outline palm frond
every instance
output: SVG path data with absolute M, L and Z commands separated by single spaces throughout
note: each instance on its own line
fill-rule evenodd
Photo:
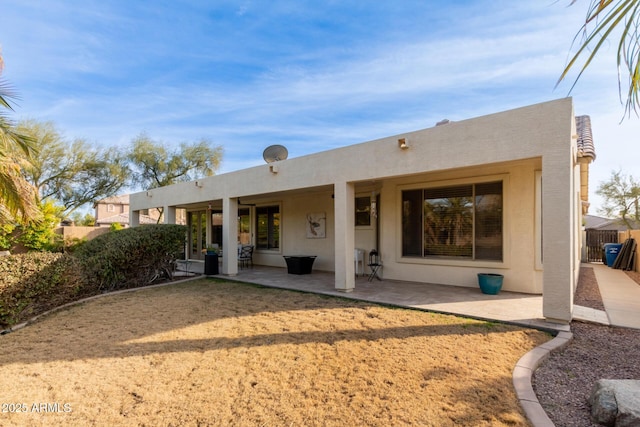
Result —
M 640 0 L 592 0 L 584 23 L 574 39 L 574 45 L 579 39 L 581 44 L 576 52 L 565 67 L 558 80 L 556 86 L 566 78 L 568 74 L 581 59 L 586 57 L 569 91 L 571 92 L 602 46 L 614 33 L 616 29 L 621 28 L 621 33 L 617 51 L 617 59 L 619 90 L 621 101 L 625 103 L 625 115 L 630 114 L 632 110 L 637 114 L 640 107 L 640 68 Z M 623 68 L 628 75 L 627 83 L 629 87 L 626 93 L 626 100 L 623 101 Z M 572 0 L 572 6 L 577 0 Z
M 5 220 L 9 217 L 19 217 L 23 219 L 36 218 L 39 213 L 35 190 L 21 175 L 19 166 L 8 158 L 0 156 L 0 218 Z
M 0 106 L 8 109 L 13 111 L 13 107 L 9 101 L 9 99 L 17 99 L 17 95 L 13 92 L 13 88 L 4 80 L 0 79 Z

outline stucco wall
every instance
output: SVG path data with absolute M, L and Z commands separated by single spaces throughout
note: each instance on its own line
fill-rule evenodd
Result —
M 254 250 L 254 260 L 256 264 L 282 267 L 286 266 L 282 255 L 314 255 L 318 257 L 314 263 L 314 269 L 329 271 L 334 271 L 335 255 L 335 221 L 333 191 L 311 191 L 307 194 L 286 195 L 263 201 L 258 205 L 280 205 L 282 234 L 281 246 L 279 250 Z M 307 214 L 325 214 L 325 238 L 307 238 Z M 361 227 L 356 234 L 356 246 L 368 251 L 375 247 L 375 226 Z
M 392 179 L 379 183 L 380 200 L 379 209 L 380 231 L 380 251 L 384 261 L 383 277 L 390 279 L 446 284 L 477 287 L 477 272 L 496 272 L 505 275 L 504 290 L 533 293 L 542 293 L 542 272 L 535 264 L 535 234 L 541 232 L 535 225 L 535 172 L 541 168 L 541 159 L 529 159 L 521 161 Z M 401 221 L 399 199 L 401 190 L 409 186 L 438 183 L 445 185 L 463 182 L 475 182 L 492 178 L 504 180 L 504 254 L 504 262 L 446 261 L 431 259 L 402 258 L 399 225 Z M 282 255 L 306 254 L 318 256 L 314 268 L 319 270 L 334 271 L 335 220 L 332 191 L 314 191 L 307 194 L 280 197 L 264 201 L 260 204 L 277 204 L 281 206 L 282 224 L 282 241 L 280 251 L 255 251 L 254 258 L 256 264 L 285 267 Z M 306 219 L 308 213 L 324 213 L 326 218 L 326 237 L 321 239 L 306 238 Z M 365 249 L 367 254 L 375 245 L 375 225 L 357 230 L 355 246 Z M 368 191 L 360 195 L 369 195 Z
M 58 228 L 54 231 L 59 234 L 62 234 L 65 241 L 71 241 L 75 239 L 85 239 L 89 240 L 94 238 L 102 234 L 109 232 L 109 227 L 100 227 L 78 226 L 63 226 Z
M 539 157 L 545 151 L 545 144 L 555 144 L 561 139 L 566 146 L 571 137 L 570 117 L 560 117 L 561 113 L 572 112 L 570 99 L 564 99 L 536 105 L 388 137 L 282 161 L 206 178 L 193 182 L 182 183 L 129 195 L 132 210 L 197 203 L 205 204 L 211 200 L 218 200 L 224 197 L 250 197 L 255 195 L 332 185 L 337 182 L 370 182 L 392 177 L 460 168 Z M 398 149 L 398 137 L 406 138 L 410 149 L 404 150 Z M 270 172 L 270 166 L 277 168 L 277 173 Z
M 510 163 L 421 175 L 386 181 L 382 189 L 381 214 L 381 249 L 384 265 L 383 274 L 385 278 L 473 287 L 477 287 L 477 272 L 493 272 L 503 274 L 505 278 L 503 289 L 507 290 L 530 293 L 541 293 L 542 273 L 535 265 L 535 233 L 540 231 L 535 227 L 535 171 L 540 168 L 540 158 Z M 504 258 L 503 262 L 417 258 L 402 258 L 401 232 L 400 191 L 406 188 L 419 188 L 430 185 L 451 185 L 461 183 L 470 183 L 495 179 L 504 181 Z

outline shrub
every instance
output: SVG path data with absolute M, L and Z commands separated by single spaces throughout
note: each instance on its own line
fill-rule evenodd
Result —
M 103 292 L 148 285 L 161 278 L 170 278 L 176 258 L 183 253 L 187 228 L 181 225 L 159 224 L 129 228 L 104 234 L 89 241 L 78 249 L 75 254 L 83 267 L 87 282 L 90 287 L 98 289 Z
M 9 224 L 2 224 L 0 227 L 0 250 L 10 250 L 14 244 L 14 240 L 13 233 L 15 229 L 15 225 Z
M 74 254 L 64 253 L 33 252 L 0 257 L 0 329 L 6 328 L 61 305 L 89 296 L 115 290 L 148 285 L 159 279 L 171 278 L 174 262 L 183 252 L 187 227 L 176 225 L 149 225 L 107 233 L 76 246 Z
M 110 231 L 118 231 L 124 229 L 124 226 L 121 224 L 117 222 L 115 222 L 110 225 Z
M 77 237 L 71 238 L 69 238 L 64 240 L 63 245 L 63 252 L 68 253 L 73 253 L 76 251 L 88 241 L 89 240 L 85 237 L 82 238 Z
M 13 325 L 58 306 L 82 297 L 85 293 L 82 275 L 77 260 L 69 255 L 57 253 L 34 252 L 30 253 L 0 257 L 0 312 L 0 329 Z

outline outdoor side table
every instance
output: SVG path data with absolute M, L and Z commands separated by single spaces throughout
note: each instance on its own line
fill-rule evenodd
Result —
M 299 275 L 306 274 L 310 274 L 312 271 L 312 266 L 317 256 L 299 255 L 293 255 L 289 256 L 284 256 L 287 266 L 289 274 L 295 274 Z

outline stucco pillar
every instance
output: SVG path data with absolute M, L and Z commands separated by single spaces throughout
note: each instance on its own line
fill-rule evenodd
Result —
M 164 222 L 166 224 L 176 224 L 176 207 L 174 206 L 164 206 L 163 208 Z
M 572 318 L 573 294 L 576 278 L 576 255 L 575 251 L 578 228 L 576 210 L 576 202 L 577 194 L 575 190 L 574 153 L 571 126 L 573 122 L 573 110 L 571 117 L 560 117 L 567 122 L 566 135 L 556 135 L 546 140 L 542 163 L 542 215 L 543 315 L 547 320 L 564 323 L 570 322 Z
M 334 184 L 334 206 L 335 228 L 335 288 L 345 292 L 351 292 L 355 287 L 354 251 L 355 249 L 355 192 L 353 184 L 343 182 Z
M 212 244 L 212 213 L 211 209 L 206 210 L 205 240 L 205 244 L 208 246 Z
M 223 253 L 222 262 L 222 274 L 233 276 L 237 275 L 238 271 L 237 249 L 238 243 L 238 238 L 237 234 L 238 226 L 238 205 L 237 198 L 230 198 L 226 197 L 222 199 L 223 213 L 223 228 L 222 233 L 223 237 L 222 246 Z M 209 225 L 208 229 L 212 228 Z M 210 218 L 208 221 L 210 225 Z
M 135 227 L 140 225 L 140 211 L 136 210 L 130 210 L 129 215 L 129 226 L 131 227 Z

